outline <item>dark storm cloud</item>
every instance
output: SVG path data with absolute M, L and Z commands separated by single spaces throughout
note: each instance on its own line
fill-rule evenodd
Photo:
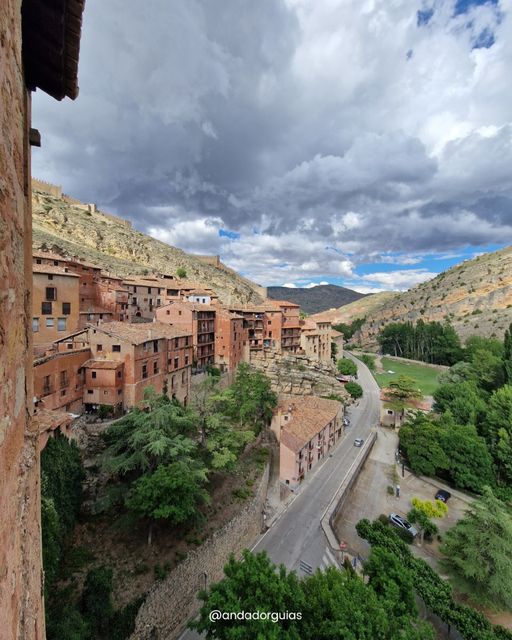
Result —
M 82 39 L 79 100 L 58 105 L 40 94 L 34 100 L 34 123 L 43 133 L 43 149 L 34 153 L 34 175 L 63 184 L 66 191 L 132 219 L 139 228 L 189 250 L 219 252 L 232 265 L 259 279 L 283 273 L 283 278 L 350 275 L 358 263 L 386 251 L 432 253 L 470 244 L 510 242 L 512 233 L 512 90 L 509 80 L 512 57 L 511 18 L 503 5 L 470 6 L 462 15 L 454 11 L 454 0 L 438 3 L 426 26 L 416 23 L 422 2 L 275 0 L 150 0 L 146 2 L 88 0 Z M 487 28 L 496 42 L 489 48 L 473 49 L 474 37 Z M 220 229 L 236 230 L 242 237 L 229 240 Z

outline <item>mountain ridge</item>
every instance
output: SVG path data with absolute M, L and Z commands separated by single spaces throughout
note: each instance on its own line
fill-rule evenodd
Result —
M 272 286 L 267 288 L 268 297 L 277 300 L 286 300 L 299 304 L 304 312 L 310 314 L 314 314 L 334 308 L 342 306 L 365 297 L 367 294 L 360 293 L 348 288 L 331 284 L 305 288 L 298 288 Z

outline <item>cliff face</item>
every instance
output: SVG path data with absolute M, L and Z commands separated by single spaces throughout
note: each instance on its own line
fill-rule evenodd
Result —
M 49 249 L 64 255 L 71 255 L 96 264 L 105 270 L 121 276 L 132 274 L 144 274 L 150 272 L 174 274 L 179 267 L 186 269 L 187 280 L 213 288 L 224 303 L 261 303 L 263 289 L 223 265 L 208 262 L 157 240 L 134 229 L 126 221 L 97 211 L 94 206 L 88 206 L 61 195 L 34 188 L 32 194 L 33 216 L 33 249 Z
M 376 346 L 376 337 L 380 329 L 390 322 L 418 321 L 420 319 L 427 321 L 438 321 L 449 320 L 463 341 L 471 335 L 502 338 L 505 330 L 512 321 L 512 246 L 499 251 L 482 255 L 472 260 L 464 262 L 440 274 L 433 279 L 394 297 L 367 315 L 367 320 L 352 341 L 367 347 Z

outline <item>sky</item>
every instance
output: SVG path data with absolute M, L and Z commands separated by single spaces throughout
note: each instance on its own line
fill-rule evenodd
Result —
M 512 243 L 512 0 L 179 0 L 86 0 L 81 44 L 78 100 L 58 103 L 39 91 L 33 98 L 33 123 L 42 133 L 42 149 L 33 150 L 33 176 L 62 185 L 65 192 L 131 220 L 137 229 L 192 253 L 219 254 L 225 263 L 262 285 L 302 286 L 333 282 L 365 292 L 409 288 L 465 259 Z

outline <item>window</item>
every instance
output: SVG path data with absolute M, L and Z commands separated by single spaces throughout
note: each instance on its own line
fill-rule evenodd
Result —
M 179 359 L 180 358 L 176 357 L 174 359 L 174 369 L 177 369 L 179 366 Z
M 49 328 L 53 328 L 54 326 L 54 318 L 46 318 L 46 327 Z
M 66 389 L 62 389 L 60 393 L 61 396 L 65 396 L 67 392 L 67 390 Z
M 117 376 L 118 378 L 122 378 L 122 371 L 120 370 L 118 371 L 117 372 Z
M 71 312 L 71 303 L 67 302 L 63 302 L 62 305 L 62 314 L 65 315 L 69 315 Z
M 98 351 L 102 351 L 103 349 L 102 344 L 97 344 L 96 348 L 97 350 Z
M 73 343 L 68 343 L 67 345 L 67 349 L 71 350 L 72 348 L 73 350 Z
M 185 356 L 185 365 L 188 365 L 189 363 L 189 356 L 187 353 Z
M 54 276 L 52 275 L 48 275 L 47 277 L 50 281 L 54 279 Z
M 104 390 L 104 395 L 108 395 L 108 390 Z
M 182 384 L 185 384 L 186 382 L 186 373 L 184 370 L 182 373 Z
M 113 352 L 121 352 L 121 346 L 122 345 L 114 344 L 112 348 Z
M 40 259 L 36 259 L 36 264 L 40 264 L 38 265 L 42 264 L 42 260 Z
M 179 338 L 175 338 L 174 343 L 175 348 L 178 348 L 179 346 Z
M 147 293 L 150 294 L 151 294 L 151 287 L 147 287 Z
M 119 389 L 118 391 L 118 395 L 121 395 L 122 393 L 122 389 Z
M 158 362 L 156 360 L 153 364 L 153 373 L 156 374 L 159 372 L 158 366 Z
M 58 318 L 58 323 L 57 325 L 58 331 L 65 331 L 66 329 L 66 318 Z
M 39 330 L 39 318 L 35 317 L 32 321 L 32 328 L 33 332 L 38 332 Z
M 60 385 L 61 387 L 65 387 L 68 386 L 69 382 L 68 379 L 68 375 L 67 370 L 65 370 L 60 372 Z
M 142 378 L 145 379 L 148 377 L 147 368 L 147 364 L 143 364 L 142 367 Z
M 153 349 L 154 353 L 158 353 L 159 349 L 158 348 L 158 340 L 154 340 L 153 343 Z
M 46 300 L 52 301 L 56 300 L 56 289 L 53 287 L 46 287 L 46 297 L 45 295 Z
M 170 315 L 170 310 L 166 310 L 166 315 Z
M 94 379 L 98 378 L 97 377 L 97 373 L 96 371 L 92 371 L 91 373 L 91 377 Z
M 86 392 L 89 394 L 93 394 L 93 390 L 90 389 Z
M 59 261 L 58 260 L 54 260 L 53 262 L 54 266 L 58 266 L 59 265 Z
M 189 345 L 189 338 L 187 335 L 185 338 L 185 346 L 188 347 Z
M 43 378 L 43 395 L 48 395 L 51 391 L 51 385 L 50 376 L 48 375 Z
M 41 307 L 41 311 L 42 315 L 48 315 L 52 313 L 52 303 L 50 302 L 42 302 Z
M 389 415 L 393 415 L 393 410 L 389 410 L 388 408 L 387 413 Z

